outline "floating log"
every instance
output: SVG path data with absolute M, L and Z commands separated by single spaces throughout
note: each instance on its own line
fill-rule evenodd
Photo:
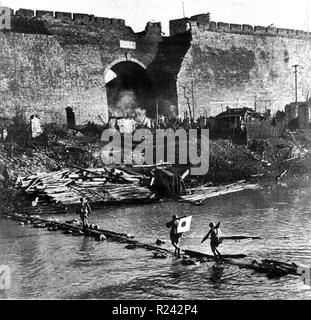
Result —
M 189 256 L 193 258 L 202 259 L 214 260 L 216 258 L 212 255 L 211 255 L 187 249 L 182 251 Z M 226 255 L 222 255 L 223 258 L 229 258 L 238 259 L 242 259 L 246 257 L 246 255 L 242 254 L 228 254 Z
M 273 239 L 288 239 L 290 238 L 286 236 L 272 237 L 266 236 L 268 237 L 252 236 L 247 236 L 241 235 L 243 236 L 238 235 L 236 236 L 220 236 L 219 238 L 222 240 L 244 240 L 248 239 L 253 240 Z
M 263 260 L 260 262 L 255 261 L 257 260 L 247 261 L 237 261 L 230 259 L 223 259 L 224 263 L 225 263 L 238 266 L 240 268 L 251 269 L 259 273 L 263 273 L 267 275 L 268 278 L 272 278 L 284 276 L 289 274 L 296 275 L 300 275 L 298 271 L 298 266 L 294 263 L 289 267 L 287 263 L 279 262 L 273 262 L 271 259 L 271 262 L 267 262 L 267 260 Z
M 257 236 L 220 236 L 219 238 L 222 240 L 238 240 L 251 239 L 253 240 L 262 239 L 261 237 Z
M 299 266 L 294 263 L 290 264 L 273 260 L 269 260 L 265 259 L 259 262 L 255 260 L 243 261 L 240 260 L 246 258 L 246 255 L 240 254 L 242 255 L 222 255 L 222 259 L 221 262 L 227 264 L 236 266 L 240 268 L 250 269 L 255 271 L 259 273 L 263 273 L 267 275 L 268 278 L 272 278 L 284 276 L 289 274 L 296 275 L 301 275 L 298 270 Z M 214 256 L 199 252 L 191 250 L 182 250 L 186 255 L 192 258 L 198 259 L 202 261 L 209 260 L 215 260 Z
M 243 181 L 227 185 L 216 187 L 200 187 L 189 189 L 187 189 L 187 192 L 191 192 L 191 194 L 183 195 L 179 197 L 179 201 L 184 202 L 188 202 L 192 204 L 201 205 L 206 199 L 223 195 L 242 191 L 247 190 L 257 190 L 261 188 L 258 184 L 250 184 Z

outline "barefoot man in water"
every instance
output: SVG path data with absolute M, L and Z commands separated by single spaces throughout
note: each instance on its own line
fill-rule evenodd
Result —
M 175 249 L 174 255 L 177 255 L 178 259 L 180 257 L 180 253 L 179 240 L 182 234 L 177 232 L 179 221 L 178 222 L 178 217 L 177 215 L 173 215 L 172 218 L 172 220 L 166 224 L 166 227 L 171 228 L 170 232 L 170 236 L 171 242 Z
M 83 228 L 85 231 L 88 226 L 89 226 L 88 221 L 88 217 L 91 212 L 91 209 L 89 204 L 88 203 L 87 199 L 80 198 L 80 203 L 77 209 L 76 213 L 79 214 L 82 222 Z
M 202 243 L 211 236 L 210 237 L 211 241 L 210 242 L 211 249 L 214 255 L 217 260 L 221 260 L 222 257 L 217 248 L 221 242 L 220 241 L 218 233 L 219 231 L 220 222 L 215 226 L 213 222 L 212 221 L 209 225 L 210 229 L 208 233 L 206 235 L 202 240 L 201 243 Z

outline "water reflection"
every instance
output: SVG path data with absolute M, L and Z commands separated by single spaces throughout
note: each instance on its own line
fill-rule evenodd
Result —
M 212 265 L 212 266 L 209 270 L 210 274 L 211 272 L 209 279 L 214 285 L 214 288 L 219 288 L 219 287 L 221 283 L 222 276 L 224 272 L 224 266 L 216 263 L 217 264 Z
M 177 258 L 153 259 L 153 253 L 142 249 L 127 250 L 124 244 L 109 241 L 98 242 L 86 237 L 74 237 L 27 226 L 20 226 L 13 221 L 0 219 L 0 262 L 12 267 L 12 286 L 10 291 L 0 293 L 0 298 L 61 298 L 122 299 L 300 299 L 311 299 L 311 290 L 303 284 L 298 277 L 289 276 L 276 280 L 268 280 L 266 276 L 232 266 L 220 265 L 211 263 L 185 266 Z M 162 246 L 170 249 L 169 231 L 164 225 L 173 214 L 193 216 L 191 230 L 181 240 L 184 248 L 210 253 L 209 243 L 199 243 L 208 230 L 208 223 L 222 221 L 221 229 L 225 235 L 244 234 L 264 237 L 260 240 L 224 241 L 219 248 L 221 253 L 243 253 L 255 259 L 269 258 L 311 267 L 311 200 L 311 185 L 295 189 L 278 188 L 270 192 L 248 191 L 219 198 L 210 199 L 204 206 L 200 207 L 180 203 L 166 202 L 144 206 L 136 206 L 113 208 L 105 208 L 92 214 L 92 223 L 100 225 L 105 229 L 134 234 L 139 241 L 154 244 L 157 238 L 167 240 Z M 68 220 L 76 217 L 67 215 L 56 218 Z

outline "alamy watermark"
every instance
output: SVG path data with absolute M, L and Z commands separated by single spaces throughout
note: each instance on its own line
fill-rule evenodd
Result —
M 209 129 L 203 129 L 199 130 L 193 129 L 186 130 L 181 128 L 175 131 L 171 129 L 158 129 L 154 130 L 144 129 L 138 129 L 132 134 L 126 134 L 122 135 L 117 129 L 107 129 L 102 132 L 101 141 L 108 143 L 103 148 L 101 154 L 102 161 L 106 164 L 135 164 L 140 165 L 145 164 L 149 165 L 167 162 L 170 164 L 190 165 L 190 175 L 203 175 L 207 173 L 209 168 Z
M 9 266 L 5 265 L 0 265 L 0 290 L 9 290 L 11 286 L 11 270 Z

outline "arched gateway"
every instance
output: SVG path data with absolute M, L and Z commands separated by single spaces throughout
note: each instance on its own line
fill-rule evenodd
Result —
M 147 71 L 145 65 L 138 60 L 130 57 L 130 55 L 126 55 L 126 57 L 114 61 L 107 66 L 104 73 L 107 99 L 108 113 L 114 116 L 137 116 L 137 113 L 142 114 L 149 118 L 154 118 L 156 111 L 156 97 L 153 80 Z

